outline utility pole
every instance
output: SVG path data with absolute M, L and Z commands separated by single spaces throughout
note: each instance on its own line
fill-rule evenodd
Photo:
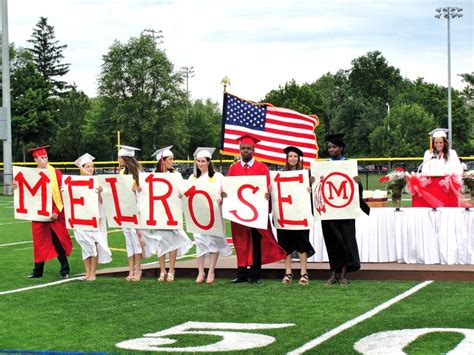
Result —
M 147 36 L 153 39 L 155 46 L 163 43 L 163 40 L 162 40 L 164 37 L 162 33 L 162 29 L 157 31 L 153 29 L 144 29 L 142 32 L 142 34 Z
M 189 67 L 188 67 L 184 66 L 186 67 L 181 67 L 181 73 L 185 76 L 186 82 L 186 91 L 188 99 L 189 99 L 189 85 L 188 87 L 189 78 L 191 78 L 195 76 L 194 74 L 195 74 L 193 66 Z

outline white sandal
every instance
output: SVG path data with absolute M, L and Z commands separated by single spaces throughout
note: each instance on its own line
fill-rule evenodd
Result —
M 162 272 L 161 274 L 160 272 L 160 277 L 156 280 L 159 282 L 163 282 L 167 281 L 167 274 L 166 272 Z
M 175 279 L 175 273 L 168 273 L 167 280 L 165 281 L 169 282 L 173 282 Z

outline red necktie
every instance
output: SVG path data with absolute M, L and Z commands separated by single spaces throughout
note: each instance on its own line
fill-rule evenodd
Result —
M 245 169 L 249 169 L 249 164 L 247 163 L 245 163 L 244 166 Z

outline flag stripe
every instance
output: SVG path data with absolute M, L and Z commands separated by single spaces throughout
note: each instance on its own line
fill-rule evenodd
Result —
M 294 111 L 282 108 L 272 107 L 269 106 L 267 109 L 267 114 L 272 114 L 288 118 L 293 118 L 310 123 L 314 128 L 318 125 L 319 121 L 316 117 L 313 117 L 308 115 L 304 115 Z
M 289 109 L 271 106 L 266 104 L 255 104 L 232 95 L 225 93 L 224 98 L 222 146 L 221 154 L 239 155 L 239 145 L 237 140 L 244 134 L 250 134 L 261 140 L 256 147 L 254 156 L 259 159 L 284 165 L 286 158 L 282 148 L 292 145 L 302 149 L 305 159 L 303 163 L 307 166 L 306 160 L 316 159 L 318 155 L 318 149 L 316 137 L 314 130 L 319 123 L 319 119 L 315 116 L 305 115 Z
M 309 139 L 297 138 L 293 136 L 288 135 L 266 134 L 268 135 L 254 134 L 252 130 L 248 129 L 242 130 L 235 130 L 228 128 L 227 129 L 224 137 L 224 141 L 226 138 L 233 139 L 237 139 L 241 136 L 246 133 L 250 133 L 262 141 L 266 141 L 271 143 L 274 142 L 278 143 L 285 144 L 285 146 L 298 144 L 298 147 L 302 146 L 303 147 L 311 148 L 316 150 L 315 143 L 315 139 Z M 228 134 L 233 134 L 233 137 L 228 137 Z M 232 143 L 236 143 L 235 141 Z
M 308 124 L 294 123 L 291 121 L 284 121 L 277 119 L 269 118 L 272 116 L 268 116 L 267 121 L 266 119 L 267 125 L 273 124 L 274 125 L 284 125 L 284 126 L 298 129 L 302 129 L 306 131 L 307 133 L 309 126 Z

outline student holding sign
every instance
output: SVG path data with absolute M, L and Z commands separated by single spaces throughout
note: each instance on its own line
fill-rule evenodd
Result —
M 68 279 L 70 270 L 67 257 L 71 254 L 72 248 L 72 242 L 65 225 L 65 219 L 62 200 L 60 190 L 62 182 L 62 173 L 48 164 L 48 157 L 46 149 L 50 146 L 42 146 L 30 150 L 39 170 L 46 170 L 50 173 L 48 183 L 51 189 L 53 199 L 51 221 L 32 221 L 32 231 L 35 265 L 33 271 L 27 278 L 40 278 L 43 274 L 45 261 L 57 257 L 61 265 L 60 274 L 62 279 Z M 15 176 L 11 189 L 17 189 L 22 182 L 17 180 Z
M 225 236 L 217 236 L 195 233 L 193 234 L 196 246 L 196 252 L 198 268 L 198 275 L 196 281 L 199 284 L 203 283 L 206 277 L 204 265 L 206 255 L 209 255 L 209 268 L 206 283 L 210 284 L 214 283 L 215 273 L 215 268 L 219 255 L 226 256 L 231 255 L 232 251 L 226 240 Z M 195 185 L 199 184 L 212 185 L 216 186 L 219 196 L 222 192 L 222 185 L 223 175 L 215 171 L 211 159 L 215 148 L 208 148 L 200 147 L 194 152 L 195 160 L 195 173 L 188 179 Z M 222 216 L 216 216 L 215 219 L 222 221 Z M 221 203 L 220 197 L 218 198 Z
M 141 262 L 143 251 L 140 235 L 138 230 L 134 228 L 122 228 L 125 237 L 129 268 L 129 274 L 126 278 L 127 281 L 140 281 L 142 272 L 141 267 Z M 123 145 L 119 145 L 118 157 L 120 166 L 124 167 L 120 172 L 121 175 L 132 175 L 134 182 L 132 188 L 136 195 L 139 191 L 139 173 L 143 171 L 141 164 L 135 159 L 135 151 L 139 150 L 141 149 Z
M 344 284 L 348 283 L 346 276 L 348 272 L 356 271 L 360 269 L 360 262 L 356 238 L 355 219 L 336 219 L 334 220 L 322 220 L 322 228 L 330 265 L 331 275 L 327 282 L 328 286 L 336 283 Z M 326 136 L 330 161 L 338 161 L 347 159 L 343 155 L 345 144 L 343 140 L 343 134 L 334 134 Z M 359 186 L 360 207 L 368 215 L 371 210 L 362 198 L 362 186 L 360 182 L 360 178 L 356 176 L 353 179 Z
M 282 284 L 290 284 L 293 278 L 291 266 L 291 256 L 292 252 L 297 251 L 299 256 L 301 268 L 299 284 L 303 285 L 307 285 L 309 281 L 307 270 L 307 259 L 316 253 L 309 240 L 309 229 L 301 229 L 293 230 L 277 228 L 277 236 L 279 245 L 286 251 L 287 255 L 284 260 L 285 266 L 285 274 L 282 280 Z M 293 146 L 289 146 L 284 149 L 286 156 L 286 162 L 283 171 L 290 171 L 303 170 L 303 166 L 302 162 L 303 156 L 303 152 L 298 148 Z M 308 187 L 308 193 L 312 192 L 311 191 L 310 187 Z
M 112 259 L 112 254 L 108 246 L 107 235 L 107 227 L 104 207 L 102 203 L 101 192 L 101 188 L 100 187 L 96 190 L 99 195 L 99 230 L 95 231 L 79 229 L 74 229 L 74 234 L 78 243 L 81 247 L 82 251 L 82 256 L 86 272 L 84 278 L 85 281 L 94 281 L 96 278 L 97 263 L 109 263 Z M 80 175 L 89 176 L 95 175 L 95 168 L 93 163 L 94 157 L 87 153 L 77 159 L 74 163 L 79 169 Z
M 267 229 L 262 229 L 252 228 L 240 223 L 235 222 L 231 222 L 232 237 L 237 257 L 238 268 L 236 276 L 230 283 L 240 283 L 245 282 L 256 283 L 260 284 L 261 265 L 276 262 L 286 257 L 286 251 L 279 246 L 274 237 L 269 225 L 268 217 Z M 232 164 L 228 172 L 227 176 L 251 176 L 262 175 L 266 177 L 267 186 L 270 186 L 270 175 L 268 167 L 263 163 L 256 161 L 253 157 L 256 145 L 260 139 L 250 135 L 242 135 L 238 140 L 241 160 Z M 270 194 L 266 190 L 265 199 L 270 200 Z M 224 191 L 223 197 L 227 196 Z
M 160 271 L 160 275 L 157 282 L 173 282 L 175 279 L 175 265 L 178 254 L 183 255 L 192 247 L 192 243 L 187 234 L 182 229 L 153 229 L 147 230 L 143 229 L 141 232 L 147 249 L 153 254 L 157 254 L 159 259 Z M 156 156 L 157 162 L 154 173 L 173 173 L 181 177 L 179 173 L 174 170 L 173 166 L 174 156 L 171 151 L 172 145 L 158 150 L 152 156 Z M 169 262 L 170 266 L 168 272 L 166 269 L 166 254 L 169 253 Z

